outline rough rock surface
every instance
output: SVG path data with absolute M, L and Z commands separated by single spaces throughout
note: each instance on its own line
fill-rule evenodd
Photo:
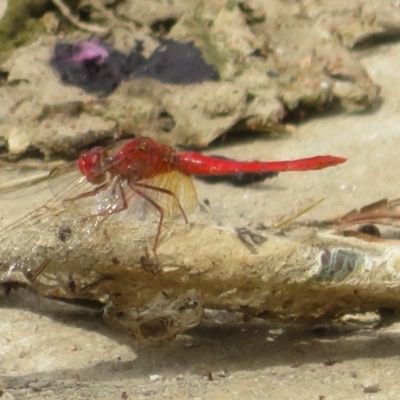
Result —
M 0 142 L 9 148 L 11 154 L 20 154 L 31 148 L 39 149 L 43 154 L 70 153 L 75 149 L 100 140 L 115 139 L 123 135 L 148 135 L 173 145 L 204 147 L 222 134 L 251 120 L 252 128 L 282 121 L 287 113 L 327 109 L 334 106 L 349 111 L 363 111 L 375 108 L 379 103 L 379 87 L 373 82 L 357 59 L 345 46 L 351 47 L 385 33 L 397 34 L 395 17 L 388 20 L 389 8 L 382 3 L 378 8 L 368 1 L 364 7 L 347 6 L 343 8 L 310 2 L 290 4 L 276 0 L 266 4 L 261 1 L 235 2 L 215 1 L 191 2 L 121 2 L 114 11 L 113 34 L 109 41 L 118 49 L 126 53 L 140 40 L 143 45 L 143 54 L 149 56 L 159 44 L 154 32 L 165 27 L 163 38 L 192 43 L 200 49 L 205 60 L 217 70 L 220 77 L 219 81 L 187 85 L 164 84 L 154 79 L 130 79 L 123 82 L 111 95 L 99 97 L 85 93 L 81 88 L 63 85 L 49 63 L 57 38 L 54 34 L 43 35 L 34 42 L 15 51 L 0 67 L 7 79 L 0 85 Z M 83 34 L 70 34 L 62 40 L 74 41 L 85 38 Z M 117 25 L 118 18 L 126 22 Z

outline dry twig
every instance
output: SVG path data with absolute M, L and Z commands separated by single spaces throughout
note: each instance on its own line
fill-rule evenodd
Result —
M 75 16 L 73 14 L 67 5 L 64 4 L 63 0 L 52 0 L 55 5 L 60 11 L 64 17 L 70 21 L 75 26 L 80 29 L 90 33 L 99 35 L 104 36 L 108 35 L 110 31 L 110 28 L 94 24 L 89 24 L 81 21 Z

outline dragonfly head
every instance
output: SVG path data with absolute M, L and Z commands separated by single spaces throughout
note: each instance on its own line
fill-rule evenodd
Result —
M 106 178 L 106 173 L 105 160 L 107 159 L 106 152 L 103 147 L 95 147 L 90 150 L 82 154 L 79 158 L 78 163 L 78 167 L 81 172 L 91 184 L 100 184 L 104 182 Z

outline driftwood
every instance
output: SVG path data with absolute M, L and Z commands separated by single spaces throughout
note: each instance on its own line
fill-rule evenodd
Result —
M 106 320 L 125 329 L 137 339 L 155 341 L 172 337 L 200 323 L 204 309 L 238 311 L 247 315 L 288 322 L 312 323 L 336 320 L 347 313 L 388 310 L 395 316 L 400 310 L 400 246 L 393 240 L 386 243 L 366 241 L 353 237 L 342 237 L 332 230 L 302 227 L 289 229 L 285 232 L 264 233 L 192 223 L 188 225 L 177 223 L 164 227 L 161 242 L 157 252 L 159 262 L 158 269 L 146 255 L 146 248 L 151 246 L 154 230 L 136 227 L 117 221 L 98 222 L 86 226 L 86 220 L 71 223 L 69 209 L 50 212 L 47 206 L 9 228 L 3 229 L 0 240 L 0 282 L 6 287 L 21 285 L 31 287 L 46 297 L 68 300 L 72 299 L 99 302 L 104 306 L 104 315 Z

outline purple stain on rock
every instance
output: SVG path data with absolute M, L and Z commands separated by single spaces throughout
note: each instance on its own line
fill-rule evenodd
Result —
M 72 45 L 72 50 L 75 54 L 69 59 L 65 61 L 69 62 L 73 62 L 78 63 L 92 60 L 98 65 L 103 64 L 110 54 L 110 47 L 101 41 L 101 39 L 95 37 L 85 41 L 80 42 L 75 45 Z
M 143 47 L 141 42 L 136 42 L 135 46 L 131 51 L 128 56 L 114 49 L 97 37 L 76 43 L 57 43 L 50 63 L 59 74 L 64 83 L 82 87 L 86 92 L 109 94 L 124 80 L 132 78 L 148 77 L 164 83 L 175 84 L 181 84 L 200 83 L 204 81 L 215 80 L 219 78 L 217 71 L 203 60 L 201 51 L 191 43 L 182 43 L 171 40 L 163 40 L 147 60 L 142 54 Z
M 63 83 L 81 87 L 86 91 L 90 93 L 97 93 L 108 94 L 115 90 L 118 86 L 129 74 L 126 57 L 123 53 L 115 50 L 109 45 L 104 43 L 99 38 L 95 38 L 74 44 L 62 43 L 57 43 L 54 50 L 54 54 L 50 62 L 53 68 L 58 72 Z

